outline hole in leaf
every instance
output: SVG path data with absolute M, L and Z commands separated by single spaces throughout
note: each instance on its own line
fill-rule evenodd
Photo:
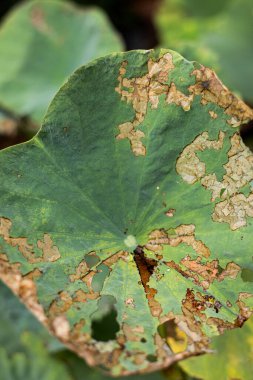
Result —
M 147 355 L 147 360 L 150 362 L 156 362 L 157 360 L 156 356 L 152 355 Z
M 102 296 L 98 303 L 98 307 L 97 311 L 93 314 L 92 319 L 92 338 L 98 341 L 106 342 L 112 340 L 116 340 L 116 335 L 119 330 L 119 325 L 117 321 L 117 313 L 113 305 L 117 302 L 113 296 Z
M 245 145 L 253 152 L 253 121 L 250 121 L 250 122 L 241 126 L 240 131 L 240 135 Z
M 253 270 L 247 268 L 243 268 L 241 272 L 241 277 L 244 282 L 253 282 Z

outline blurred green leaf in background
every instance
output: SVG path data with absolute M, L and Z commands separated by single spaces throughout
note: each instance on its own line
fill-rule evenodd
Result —
M 253 31 L 253 4 L 252 0 L 209 0 L 205 1 L 197 0 L 164 0 L 163 4 L 157 17 L 157 23 L 160 33 L 160 42 L 161 46 L 177 50 L 188 59 L 192 60 L 196 60 L 216 70 L 220 77 L 231 90 L 238 92 L 242 96 L 244 100 L 253 105 L 253 45 L 252 41 Z
M 110 24 L 108 18 L 100 8 L 81 8 L 67 1 L 47 0 L 36 0 L 23 3 L 12 10 L 1 25 L 0 34 L 0 106 L 22 116 L 29 116 L 35 121 L 40 123 L 50 102 L 57 91 L 71 73 L 81 65 L 106 54 L 123 49 L 123 44 L 119 36 Z
M 200 357 L 192 358 L 181 362 L 181 367 L 186 371 L 192 375 L 205 380 L 212 380 L 216 379 L 223 380 L 231 380 L 233 379 L 252 380 L 253 361 L 253 318 L 251 317 L 242 328 L 227 332 L 222 336 L 212 339 L 211 349 L 213 350 L 213 354 L 204 355 Z

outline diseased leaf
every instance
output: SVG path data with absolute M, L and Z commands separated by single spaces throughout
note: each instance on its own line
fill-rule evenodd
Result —
M 37 0 L 26 2 L 14 9 L 5 20 L 1 28 L 0 35 L 0 104 L 20 115 L 30 115 L 36 122 L 41 122 L 47 108 L 56 92 L 70 74 L 81 65 L 106 54 L 123 49 L 120 39 L 110 25 L 104 13 L 96 8 L 81 8 L 67 2 L 47 0 Z
M 0 277 L 56 336 L 91 365 L 98 365 L 115 375 L 150 371 L 165 367 L 181 359 L 207 350 L 210 337 L 243 324 L 252 314 L 252 281 L 247 273 L 252 271 L 253 163 L 253 154 L 243 143 L 238 132 L 238 126 L 253 119 L 253 111 L 224 87 L 212 71 L 196 63 L 190 63 L 172 51 L 136 51 L 107 56 L 79 69 L 59 92 L 50 107 L 41 130 L 30 142 L 0 152 L 1 256 Z M 106 342 L 97 332 L 98 320 L 105 332 L 113 321 L 113 329 Z
M 216 378 L 220 380 L 230 380 L 234 379 L 247 380 L 252 380 L 253 343 L 253 319 L 251 318 L 242 328 L 227 332 L 221 337 L 217 337 L 212 340 L 211 348 L 214 350 L 213 354 L 206 355 L 196 358 L 192 358 L 181 362 L 181 367 L 193 375 L 204 379 L 205 380 L 212 380 Z
M 57 371 L 53 371 L 53 376 L 60 371 L 66 375 L 66 373 L 71 374 L 71 380 L 107 380 L 111 379 L 100 372 L 88 367 L 81 358 L 79 358 L 74 354 L 69 351 L 65 350 L 58 340 L 54 339 L 25 307 L 1 281 L 0 283 L 0 359 L 1 372 L 0 375 L 1 380 L 9 380 L 6 373 L 3 374 L 3 368 L 8 368 L 8 374 L 11 374 L 10 380 L 16 380 L 16 373 L 15 369 L 17 363 L 23 363 L 27 373 L 23 373 L 19 374 L 20 380 L 27 379 L 27 374 L 32 368 L 33 380 L 43 373 L 43 380 L 50 380 L 52 375 L 52 366 L 56 365 Z M 160 371 L 155 374 L 145 375 L 145 380 L 162 380 L 166 378 Z M 29 363 L 34 354 L 40 356 L 41 360 L 32 360 L 34 363 Z M 137 380 L 137 375 L 129 377 L 130 380 Z M 59 369 L 64 366 L 67 370 Z M 46 349 L 50 354 L 46 354 Z M 138 375 L 138 379 L 143 378 Z M 50 366 L 50 374 L 48 369 Z

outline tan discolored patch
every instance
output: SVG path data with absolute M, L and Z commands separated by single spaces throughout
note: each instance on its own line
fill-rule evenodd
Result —
M 42 255 L 40 257 L 36 257 L 34 250 L 34 246 L 31 244 L 29 244 L 27 238 L 22 237 L 18 238 L 14 238 L 10 236 L 10 231 L 12 226 L 12 222 L 8 219 L 4 218 L 0 218 L 0 236 L 2 236 L 5 242 L 13 247 L 17 247 L 19 251 L 23 256 L 29 263 L 34 264 L 42 262 L 53 262 L 58 260 L 61 256 L 59 251 L 57 247 L 53 245 L 53 242 L 49 234 L 44 234 L 44 240 L 39 240 L 37 243 L 38 248 L 42 251 Z
M 52 326 L 55 336 L 65 340 L 68 340 L 70 335 L 70 328 L 69 323 L 65 316 L 62 315 L 57 317 L 53 320 Z
M 132 298 L 127 298 L 125 301 L 126 306 L 131 308 L 135 308 L 135 306 L 134 299 Z
M 165 212 L 165 214 L 166 216 L 171 218 L 172 217 L 173 217 L 176 211 L 175 209 L 169 209 L 169 210 Z
M 225 278 L 236 279 L 236 278 L 241 271 L 241 267 L 235 263 L 233 262 L 231 262 L 227 264 L 225 269 L 220 273 L 218 277 L 218 281 L 223 281 Z
M 34 281 L 42 276 L 43 273 L 37 268 L 36 268 L 22 277 L 29 279 L 30 279 Z
M 225 173 L 221 182 L 218 181 L 215 174 L 208 175 L 203 177 L 201 184 L 208 189 L 212 191 L 212 202 L 218 198 L 225 199 L 229 196 L 232 196 L 236 194 L 253 179 L 253 155 L 249 148 L 245 146 L 239 134 L 235 133 L 231 138 L 231 146 L 228 152 L 228 162 L 224 165 Z
M 171 83 L 170 87 L 169 87 L 166 99 L 166 102 L 169 104 L 175 104 L 181 107 L 186 112 L 190 110 L 191 104 L 193 100 L 193 95 L 190 95 L 188 96 L 184 94 L 178 90 L 177 89 L 174 83 Z
M 251 299 L 253 298 L 253 294 L 245 292 L 241 292 L 243 293 L 240 293 L 238 298 L 237 303 L 238 306 L 240 311 L 238 319 L 237 319 L 239 327 L 241 325 L 253 315 L 252 307 L 247 306 L 247 300 Z
M 192 223 L 191 225 L 182 225 L 178 226 L 175 230 L 175 236 L 170 238 L 170 245 L 173 246 L 177 246 L 182 243 L 192 247 L 193 249 L 197 254 L 207 258 L 210 256 L 210 251 L 208 247 L 201 241 L 200 240 L 196 240 L 195 235 L 195 227 Z
M 128 341 L 139 342 L 143 336 L 144 330 L 143 326 L 137 326 L 133 327 L 127 324 L 128 323 L 123 323 L 122 329 L 125 336 L 127 342 Z
M 189 91 L 194 95 L 201 95 L 201 102 L 204 106 L 209 103 L 215 104 L 219 106 L 225 110 L 224 112 L 231 117 L 228 122 L 232 127 L 236 127 L 253 119 L 253 112 L 244 102 L 239 99 L 228 90 L 222 83 L 211 69 L 201 66 L 201 68 L 193 71 L 192 73 L 196 78 L 196 82 L 194 85 L 190 86 Z M 209 116 L 213 117 L 212 115 Z
M 213 111 L 210 110 L 208 111 L 211 117 L 211 118 L 216 119 L 217 119 L 218 116 L 217 113 L 216 113 Z
M 49 262 L 53 262 L 58 260 L 61 256 L 59 251 L 57 247 L 53 245 L 53 242 L 49 234 L 44 234 L 44 241 L 40 241 L 40 239 L 37 243 L 38 248 L 42 250 L 43 254 L 42 261 Z
M 71 296 L 68 292 L 64 291 L 61 291 L 58 295 L 56 299 L 52 302 L 50 306 L 49 311 L 50 318 L 56 318 L 56 317 L 61 315 L 66 312 L 70 309 L 73 303 L 73 300 Z
M 196 153 L 210 148 L 217 149 L 221 149 L 223 145 L 224 133 L 220 132 L 218 141 L 212 141 L 208 140 L 208 134 L 205 132 L 199 136 L 189 145 L 182 152 L 177 161 L 176 170 L 183 180 L 189 184 L 193 184 L 200 179 L 200 184 L 212 193 L 211 200 L 214 203 L 217 199 L 222 200 L 215 204 L 212 216 L 214 221 L 222 223 L 228 223 L 232 231 L 247 225 L 247 217 L 253 217 L 253 191 L 247 196 L 239 192 L 253 180 L 253 155 L 249 148 L 245 146 L 239 134 L 235 133 L 231 138 L 231 146 L 228 152 L 228 161 L 224 166 L 225 174 L 220 182 L 214 173 L 206 175 L 206 167 L 204 162 L 200 161 Z
M 158 259 L 170 268 L 174 269 L 184 277 L 188 279 L 192 279 L 195 284 L 201 287 L 206 291 L 214 281 L 220 282 L 227 278 L 235 279 L 241 271 L 240 266 L 233 262 L 228 263 L 225 269 L 222 269 L 219 265 L 219 260 L 207 261 L 211 254 L 209 248 L 201 241 L 195 239 L 195 227 L 192 223 L 191 225 L 180 225 L 171 232 L 170 230 L 167 231 L 163 229 L 152 231 L 149 237 L 149 241 L 144 247 L 148 250 L 155 253 Z M 166 245 L 173 247 L 177 247 L 181 244 L 185 244 L 190 247 L 196 252 L 197 256 L 193 258 L 188 254 L 178 263 L 172 260 L 170 261 L 165 261 L 162 254 L 163 246 Z
M 88 266 L 85 260 L 82 260 L 77 267 L 75 273 L 70 275 L 69 278 L 71 282 L 74 282 L 79 280 L 83 278 L 82 277 L 86 275 L 89 270 Z
M 185 147 L 183 151 L 178 158 L 176 163 L 176 167 L 177 173 L 181 176 L 183 180 L 189 184 L 193 184 L 203 177 L 206 172 L 206 166 L 204 162 L 200 161 L 196 153 L 205 151 L 206 149 L 210 149 L 219 150 L 223 147 L 223 143 L 225 135 L 222 131 L 219 134 L 218 140 L 210 140 L 208 132 L 204 132 L 196 138 L 192 143 Z
M 231 230 L 235 230 L 239 228 L 243 227 L 247 225 L 247 217 L 253 217 L 253 194 L 247 197 L 243 194 L 240 194 L 233 196 L 230 199 L 217 203 L 212 216 L 214 221 L 222 223 L 229 223 Z
M 197 257 L 197 259 L 193 259 L 188 255 L 180 261 L 181 266 L 173 261 L 165 263 L 170 267 L 174 269 L 181 274 L 186 278 L 191 278 L 197 286 L 201 286 L 206 291 L 215 280 L 220 282 L 227 278 L 234 279 L 237 277 L 241 270 L 240 266 L 239 266 L 233 262 L 228 263 L 225 268 L 220 273 L 219 261 L 217 260 L 207 261 L 203 262 L 203 257 Z
M 142 77 L 136 78 L 125 78 L 124 76 L 127 70 L 127 63 L 125 60 L 120 67 L 118 81 L 119 83 L 115 90 L 121 95 L 121 100 L 131 103 L 135 112 L 135 116 L 133 121 L 129 121 L 118 126 L 120 132 L 116 137 L 118 140 L 129 139 L 133 153 L 137 156 L 146 155 L 146 149 L 142 141 L 145 135 L 142 131 L 137 129 L 144 120 L 149 103 L 152 109 L 157 109 L 159 104 L 159 97 L 162 95 L 166 95 L 166 102 L 169 104 L 173 103 L 180 106 L 186 111 L 189 111 L 193 96 L 191 95 L 187 96 L 177 90 L 175 84 L 168 85 L 169 74 L 174 68 L 174 66 L 171 53 L 165 53 L 158 61 L 148 60 L 148 73 Z
M 165 95 L 166 103 L 180 106 L 185 111 L 189 111 L 195 96 L 200 94 L 202 106 L 211 103 L 217 105 L 224 109 L 225 114 L 229 115 L 228 124 L 234 127 L 236 127 L 253 119 L 253 111 L 240 100 L 231 93 L 221 82 L 213 71 L 203 66 L 199 69 L 195 69 L 192 73 L 196 78 L 196 84 L 189 86 L 189 94 L 184 94 L 177 89 L 175 83 L 168 84 L 170 72 L 175 68 L 171 53 L 166 53 L 161 58 L 156 61 L 149 59 L 148 64 L 148 73 L 142 77 L 132 78 L 128 78 L 124 77 L 127 71 L 127 61 L 123 62 L 119 70 L 118 85 L 115 89 L 121 96 L 121 100 L 131 103 L 135 112 L 135 116 L 133 121 L 128 121 L 118 126 L 120 132 L 116 137 L 118 140 L 129 139 L 133 153 L 137 156 L 142 156 L 146 154 L 146 148 L 141 140 L 145 137 L 145 133 L 137 128 L 144 120 L 149 103 L 152 109 L 157 109 L 159 104 L 159 99 L 161 95 Z M 208 110 L 210 117 L 216 119 L 219 115 L 212 110 Z
M 161 230 L 155 230 L 150 233 L 148 242 L 145 246 L 145 248 L 153 252 L 158 252 L 162 250 L 162 245 L 167 244 L 169 244 L 170 240 L 168 236 L 168 233 L 163 229 L 159 229 Z
M 199 240 L 196 240 L 195 235 L 195 227 L 192 223 L 191 225 L 181 225 L 173 230 L 173 234 L 169 234 L 169 232 L 163 229 L 155 230 L 150 233 L 148 242 L 145 246 L 145 248 L 151 251 L 156 252 L 162 251 L 162 245 L 169 245 L 175 247 L 183 243 L 187 245 L 192 247 L 197 254 L 207 258 L 210 256 L 210 252 L 209 248 L 205 246 L 203 242 Z
M 17 263 L 13 264 L 9 263 L 7 256 L 1 253 L 0 262 L 0 279 L 20 298 L 33 313 L 38 319 L 41 323 L 46 324 L 47 319 L 43 309 L 41 305 L 39 304 L 37 296 L 36 286 L 34 282 L 30 277 L 33 277 L 34 272 L 32 276 L 22 276 L 19 269 L 21 264 Z

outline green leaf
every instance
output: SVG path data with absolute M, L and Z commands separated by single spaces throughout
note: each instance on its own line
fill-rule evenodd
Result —
M 99 365 L 115 376 L 157 370 L 185 357 L 208 350 L 208 338 L 240 325 L 252 314 L 252 256 L 253 174 L 253 154 L 243 143 L 238 132 L 238 126 L 253 119 L 253 112 L 225 88 L 212 71 L 196 63 L 188 62 L 174 51 L 138 51 L 109 55 L 77 70 L 56 96 L 49 109 L 41 130 L 30 142 L 0 152 L 0 216 L 1 256 L 0 277 L 59 339 L 91 365 Z M 97 333 L 98 321 L 105 332 L 113 325 L 112 333 L 105 339 Z
M 18 299 L 1 281 L 0 284 L 0 308 L 1 312 L 0 317 L 0 346 L 4 347 L 5 351 L 9 354 L 15 353 L 22 349 L 21 339 L 24 333 L 30 332 L 36 335 L 47 347 L 50 351 L 54 351 L 62 349 L 62 345 L 46 331 L 46 330 Z
M 214 338 L 211 345 L 211 349 L 213 349 L 213 354 L 206 355 L 196 358 L 192 358 L 181 362 L 181 367 L 192 375 L 197 376 L 206 380 L 212 380 L 216 378 L 220 380 L 237 379 L 248 380 L 252 380 L 252 368 L 253 352 L 252 348 L 253 336 L 253 319 L 251 318 L 243 327 L 242 329 L 226 332 L 223 336 Z
M 47 0 L 39 0 L 35 1 L 27 1 L 13 10 L 8 16 L 1 27 L 0 36 L 0 104 L 20 115 L 28 115 L 38 122 L 41 121 L 50 102 L 58 89 L 72 72 L 81 65 L 106 54 L 123 49 L 121 41 L 109 23 L 104 13 L 96 8 L 79 8 L 67 2 Z
M 63 352 L 59 353 L 54 356 L 60 361 L 64 362 L 72 376 L 74 380 L 110 380 L 113 378 L 108 376 L 93 368 L 88 367 L 83 360 L 82 360 L 76 355 L 68 351 Z M 177 379 L 172 377 L 168 377 L 162 372 L 157 372 L 150 374 L 138 375 L 128 376 L 127 379 L 132 380 L 167 380 L 165 379 L 174 380 L 195 380 L 191 378 Z M 118 380 L 122 380 L 126 379 L 126 377 L 117 377 Z
M 33 334 L 25 333 L 22 337 L 22 349 L 10 355 L 8 355 L 4 348 L 0 347 L 0 356 L 1 378 L 5 380 L 33 380 L 37 379 L 44 380 L 72 380 L 67 370 L 63 364 L 49 356 L 40 340 Z
M 214 28 L 210 31 L 204 34 L 201 42 L 203 46 L 207 45 L 214 53 L 218 58 L 219 73 L 222 79 L 231 88 L 237 91 L 242 95 L 244 99 L 253 104 L 253 69 L 252 65 L 253 55 L 252 37 L 253 33 L 253 4 L 251 0 L 241 0 L 240 2 L 233 0 L 224 12 L 219 17 Z M 243 68 L 238 71 L 238 67 Z
M 241 94 L 243 98 L 251 104 L 253 104 L 253 71 L 251 63 L 253 59 L 252 37 L 253 31 L 253 5 L 251 0 L 231 1 L 212 1 L 203 7 L 198 6 L 199 0 L 186 1 L 170 0 L 165 2 L 157 18 L 157 24 L 161 34 L 162 46 L 166 46 L 177 50 L 189 59 L 200 61 L 216 70 L 226 85 L 233 90 Z
M 1 312 L 0 317 L 0 356 L 1 376 L 5 375 L 4 380 L 9 380 L 5 371 L 7 372 L 11 380 L 16 380 L 16 363 L 22 363 L 22 365 L 28 372 L 32 369 L 33 376 L 38 377 L 42 372 L 44 375 L 43 380 L 52 380 L 51 370 L 49 374 L 48 368 L 52 366 L 57 368 L 63 373 L 67 372 L 71 374 L 71 380 L 109 380 L 110 378 L 97 371 L 87 366 L 84 361 L 69 351 L 63 350 L 63 346 L 55 339 L 50 335 L 46 331 L 30 312 L 26 309 L 6 286 L 0 281 L 0 308 Z M 163 373 L 158 373 L 150 375 L 145 374 L 145 380 L 160 380 L 164 379 Z M 19 376 L 20 380 L 27 379 L 27 374 L 22 373 L 23 377 Z M 129 378 L 131 380 L 137 380 L 137 375 Z M 45 347 L 50 351 L 50 355 L 46 353 Z M 65 367 L 66 371 L 59 368 Z M 36 358 L 40 355 L 40 361 Z M 35 362 L 33 356 L 36 355 Z M 138 379 L 143 378 L 138 375 Z

